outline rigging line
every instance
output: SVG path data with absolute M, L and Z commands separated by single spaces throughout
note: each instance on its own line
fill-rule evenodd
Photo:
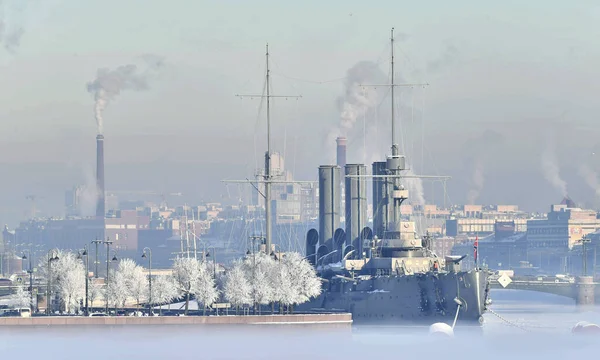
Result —
M 255 124 L 253 141 L 254 143 L 254 156 L 255 164 L 254 171 L 259 170 L 257 148 L 257 143 L 258 129 L 260 125 L 260 119 L 262 111 L 264 104 L 264 96 L 266 92 L 266 87 L 267 85 L 266 78 L 263 81 L 263 87 L 257 113 Z M 265 66 L 264 72 L 266 72 L 266 64 Z
M 422 86 L 422 94 L 421 101 L 422 99 L 421 116 L 421 165 L 421 169 L 420 169 L 422 174 L 425 173 L 424 170 L 424 146 L 425 124 L 425 96 L 426 88 Z
M 318 84 L 318 85 L 330 83 L 342 81 L 347 79 L 348 77 L 346 76 L 327 80 L 319 81 L 298 78 L 290 76 L 274 71 L 272 71 L 272 73 L 281 77 L 291 80 L 299 81 L 301 82 L 314 84 Z
M 403 117 L 401 116 L 402 104 L 403 95 L 404 95 L 402 91 L 400 91 L 400 97 L 397 102 L 392 99 L 394 106 L 396 106 L 397 112 L 399 118 L 398 121 L 400 133 L 400 138 L 402 151 L 406 156 L 406 150 L 404 132 L 404 126 Z

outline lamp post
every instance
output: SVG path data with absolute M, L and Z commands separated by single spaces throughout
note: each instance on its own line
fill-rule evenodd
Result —
M 214 247 L 210 247 L 206 250 L 212 250 L 213 252 L 212 258 L 213 260 L 213 276 L 216 282 L 216 250 Z M 205 258 L 207 257 L 211 257 L 210 252 L 205 251 Z
M 146 247 L 143 250 L 142 258 L 148 258 L 149 264 L 149 274 L 148 278 L 149 288 L 149 304 L 148 315 L 151 316 L 152 314 L 152 253 L 150 248 Z
M 60 259 L 59 258 L 55 251 L 56 250 L 50 250 L 48 253 L 48 266 L 47 270 L 48 274 L 47 283 L 46 307 L 46 311 L 47 315 L 50 315 L 51 301 L 51 281 L 52 277 L 51 272 L 51 265 L 52 261 L 56 261 Z
M 584 236 L 581 240 L 583 248 L 583 276 L 587 276 L 587 243 L 591 242 L 591 239 L 587 238 L 587 236 Z
M 89 260 L 88 247 L 86 243 L 83 250 L 78 254 L 78 258 L 82 259 L 85 255 L 86 260 L 85 263 L 85 316 L 89 315 L 89 305 L 88 301 L 89 287 Z
M 99 245 L 104 242 L 102 241 L 97 238 L 94 240 L 90 242 L 95 245 L 95 266 L 94 277 L 97 278 L 98 278 L 98 274 L 99 272 L 98 268 L 99 264 L 98 256 L 99 250 Z
M 33 275 L 32 260 L 32 256 L 30 250 L 24 250 L 29 254 L 29 258 L 24 254 L 22 255 L 22 259 L 24 260 L 28 259 L 29 261 L 29 267 L 27 271 L 29 275 L 29 282 L 30 302 L 30 310 L 33 314 L 34 310 L 34 306 L 33 289 Z
M 107 237 L 103 242 L 106 246 L 106 274 L 105 283 L 106 287 L 105 294 L 105 307 L 106 315 L 108 315 L 109 299 L 109 287 L 108 289 L 109 283 L 109 273 L 110 259 L 109 261 L 110 253 L 110 246 L 113 242 Z M 115 254 L 115 258 L 116 260 L 116 256 Z

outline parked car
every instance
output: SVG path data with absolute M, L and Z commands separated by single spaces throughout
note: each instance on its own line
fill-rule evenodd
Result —
M 91 317 L 103 317 L 108 316 L 104 313 L 92 313 L 88 316 Z

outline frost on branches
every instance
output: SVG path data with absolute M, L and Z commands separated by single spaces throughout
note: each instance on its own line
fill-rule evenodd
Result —
M 30 291 L 26 290 L 24 286 L 17 286 L 15 292 L 10 298 L 12 303 L 15 308 L 31 308 L 32 304 L 31 300 L 31 296 Z
M 48 260 L 44 259 L 40 261 L 40 271 L 46 281 L 50 280 L 52 287 L 52 292 L 59 297 L 62 310 L 68 313 L 73 313 L 79 309 L 80 303 L 85 296 L 85 281 L 86 271 L 82 261 L 74 254 L 70 252 L 56 251 L 54 253 L 59 259 L 50 263 L 50 269 L 48 269 Z
M 226 272 L 223 288 L 225 297 L 232 305 L 236 307 L 236 313 L 238 313 L 240 307 L 252 303 L 251 291 L 252 291 L 250 282 L 248 280 L 244 271 L 244 264 L 240 261 L 235 261 L 230 269 Z
M 244 260 L 244 271 L 247 279 L 249 280 L 251 291 L 250 295 L 260 311 L 260 305 L 269 305 L 273 300 L 273 294 L 274 292 L 273 285 L 269 279 L 272 270 L 275 264 L 272 258 L 261 252 L 259 252 L 247 256 Z
M 98 300 L 101 300 L 105 298 L 105 292 L 103 284 L 97 283 L 93 281 L 90 279 L 89 285 L 88 288 L 88 298 L 89 304 L 92 308 L 94 306 L 94 302 Z
M 193 258 L 185 258 L 181 257 L 176 259 L 173 270 L 173 276 L 174 276 L 180 292 L 185 296 L 185 313 L 188 314 L 190 296 L 194 295 L 199 304 L 203 304 L 205 307 L 213 304 L 218 297 L 218 291 L 215 285 L 215 281 L 211 271 L 209 271 L 205 263 Z
M 170 276 L 158 276 L 152 279 L 152 305 L 161 305 L 170 303 L 180 296 L 180 292 L 176 281 L 174 277 Z M 159 313 L 162 314 L 162 305 L 159 310 Z
M 281 259 L 276 260 L 259 251 L 259 253 L 248 255 L 244 261 L 244 270 L 246 277 L 249 281 L 251 290 L 251 296 L 256 303 L 262 305 L 277 302 L 281 305 L 290 307 L 292 305 L 304 303 L 321 294 L 321 282 L 311 264 L 298 253 L 292 252 L 284 254 Z
M 130 259 L 124 259 L 119 262 L 117 272 L 121 273 L 124 279 L 127 295 L 135 299 L 136 305 L 139 306 L 143 300 L 147 298 L 149 289 L 148 281 L 143 268 Z
M 305 303 L 311 299 L 320 295 L 322 290 L 321 282 L 314 269 L 307 259 L 303 258 L 298 252 L 292 252 L 285 255 L 282 260 L 282 265 L 286 270 L 291 278 L 293 279 L 291 283 L 293 296 L 291 302 L 289 305 Z
M 143 268 L 130 259 L 123 259 L 119 261 L 116 271 L 111 271 L 108 281 L 108 291 L 109 303 L 116 308 L 124 307 L 129 299 L 135 300 L 136 307 L 147 298 L 149 289 L 147 279 Z
M 179 291 L 185 298 L 185 314 L 188 315 L 189 303 L 190 297 L 197 291 L 200 274 L 200 263 L 197 259 L 191 258 L 180 257 L 175 260 L 173 268 L 173 274 Z
M 212 305 L 218 298 L 219 292 L 216 286 L 215 280 L 213 276 L 213 272 L 209 271 L 209 269 L 206 262 L 201 262 L 199 269 L 200 270 L 196 290 L 195 288 L 194 294 L 198 303 L 203 305 L 203 314 L 207 313 L 206 312 L 206 308 Z
M 108 281 L 108 287 L 107 292 L 104 296 L 108 295 L 108 303 L 116 310 L 121 307 L 124 307 L 129 296 L 126 278 L 123 272 L 116 270 L 111 270 Z

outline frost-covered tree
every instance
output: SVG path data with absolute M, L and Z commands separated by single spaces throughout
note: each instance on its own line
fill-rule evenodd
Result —
M 85 277 L 86 275 L 85 268 L 81 260 L 74 254 L 70 252 L 57 252 L 58 260 L 52 262 L 50 274 L 53 288 L 60 298 L 65 312 L 72 313 L 79 309 L 80 301 L 85 297 Z M 48 273 L 47 268 L 44 273 Z
M 16 308 L 31 308 L 33 304 L 32 304 L 30 291 L 26 290 L 24 286 L 17 286 L 15 290 L 15 292 L 10 298 L 11 301 Z
M 235 261 L 230 269 L 226 272 L 223 288 L 225 297 L 230 303 L 236 307 L 236 315 L 238 312 L 240 306 L 246 305 L 252 303 L 252 299 L 251 294 L 252 290 L 251 285 L 246 276 L 244 269 L 244 264 L 240 261 Z
M 286 262 L 277 261 L 274 267 L 273 267 L 268 275 L 268 279 L 272 285 L 273 293 L 272 302 L 279 302 L 280 312 L 282 312 L 284 306 L 288 306 L 294 303 L 296 294 L 294 290 L 294 280 L 293 275 L 289 272 Z
M 285 305 L 295 305 L 304 303 L 315 297 L 320 295 L 322 290 L 321 281 L 317 275 L 312 265 L 300 254 L 296 252 L 289 252 L 281 260 L 281 264 L 291 281 L 291 299 L 286 298 Z
M 185 314 L 188 315 L 190 296 L 196 294 L 198 291 L 200 278 L 202 270 L 202 265 L 197 259 L 191 258 L 180 257 L 175 260 L 173 268 L 173 274 L 179 291 L 185 298 Z
M 269 279 L 269 275 L 276 264 L 275 263 L 272 258 L 261 252 L 260 252 L 246 256 L 244 263 L 244 269 L 246 276 L 250 283 L 252 301 L 255 302 L 255 311 L 257 306 L 260 312 L 260 305 L 269 305 L 273 300 L 273 295 L 274 291 L 272 282 Z
M 161 305 L 169 303 L 180 296 L 179 288 L 178 288 L 176 280 L 171 276 L 158 276 L 153 278 L 152 285 L 152 305 Z M 159 309 L 159 314 L 163 315 L 162 314 L 162 305 Z
M 108 283 L 108 301 L 116 310 L 121 307 L 125 306 L 126 302 L 130 295 L 125 275 L 123 272 L 116 270 L 111 270 L 110 273 Z
M 143 268 L 135 263 L 132 259 L 124 259 L 118 262 L 117 272 L 123 276 L 125 283 L 127 295 L 133 297 L 136 301 L 137 307 L 148 294 L 148 282 Z
M 88 287 L 88 295 L 89 307 L 93 307 L 95 301 L 100 299 L 104 299 L 105 295 L 104 290 L 104 285 L 102 284 L 96 283 L 90 280 Z
M 210 306 L 217 300 L 219 296 L 219 292 L 216 286 L 216 283 L 212 273 L 207 266 L 206 262 L 202 262 L 199 267 L 199 274 L 197 281 L 197 285 L 194 290 L 193 293 L 198 303 L 203 305 L 203 314 L 207 313 L 206 312 L 206 308 Z

